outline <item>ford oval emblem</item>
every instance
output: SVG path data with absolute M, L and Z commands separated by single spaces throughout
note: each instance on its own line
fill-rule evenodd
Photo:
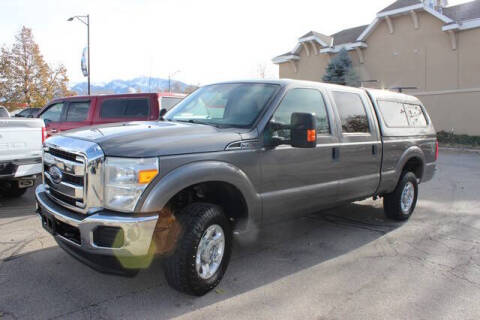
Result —
M 54 184 L 59 184 L 62 180 L 62 176 L 63 176 L 61 171 L 58 167 L 54 166 L 53 166 L 49 168 L 48 172 L 51 178 L 52 182 L 56 183 Z

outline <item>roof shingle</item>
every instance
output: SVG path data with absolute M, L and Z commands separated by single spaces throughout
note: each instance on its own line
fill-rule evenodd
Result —
M 476 0 L 470 2 L 450 7 L 443 8 L 443 14 L 455 21 L 462 21 L 480 18 L 480 0 Z
M 334 45 L 338 45 L 348 43 L 356 42 L 356 40 L 361 34 L 368 26 L 369 25 L 365 25 L 356 27 L 353 28 L 345 29 L 330 36 L 334 38 Z
M 397 9 L 414 5 L 422 3 L 422 1 L 418 0 L 398 0 L 393 3 L 379 12 L 380 13 Z

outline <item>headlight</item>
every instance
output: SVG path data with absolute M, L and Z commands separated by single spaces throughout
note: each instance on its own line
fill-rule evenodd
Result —
M 132 212 L 142 193 L 158 173 L 158 158 L 137 159 L 133 158 L 123 158 L 107 157 L 105 164 L 105 207 L 120 211 Z

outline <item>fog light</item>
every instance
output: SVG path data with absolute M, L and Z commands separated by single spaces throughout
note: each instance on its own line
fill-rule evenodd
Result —
M 124 243 L 124 232 L 122 228 L 116 227 L 98 226 L 93 232 L 93 241 L 95 245 L 99 247 L 114 248 L 119 248 L 123 247 Z

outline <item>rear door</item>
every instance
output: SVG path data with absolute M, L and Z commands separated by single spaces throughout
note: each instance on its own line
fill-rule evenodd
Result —
M 378 186 L 380 178 L 381 154 L 381 144 L 378 130 L 378 126 L 372 106 L 367 96 L 362 91 L 349 91 L 340 89 L 336 89 L 331 92 L 334 103 L 335 103 L 339 126 L 340 144 L 335 153 L 340 166 L 338 171 L 339 185 L 339 190 L 338 197 L 340 201 L 349 201 L 363 198 L 374 194 Z
M 127 98 L 105 97 L 101 97 L 97 99 L 97 106 L 95 111 L 94 124 L 121 122 L 132 121 L 143 121 L 150 120 L 155 116 L 151 106 L 153 102 L 151 101 L 150 97 L 132 97 Z M 157 118 L 158 116 L 158 110 L 157 112 Z
M 62 102 L 57 102 L 50 105 L 46 108 L 38 117 L 44 120 L 45 126 L 46 126 L 47 136 L 53 135 L 59 132 L 60 125 L 64 115 L 65 104 L 62 100 Z
M 65 102 L 64 110 L 64 119 L 59 125 L 59 131 L 63 131 L 77 128 L 85 126 L 91 125 L 91 120 L 94 114 L 91 114 L 91 100 L 83 100 L 81 101 L 71 101 Z

